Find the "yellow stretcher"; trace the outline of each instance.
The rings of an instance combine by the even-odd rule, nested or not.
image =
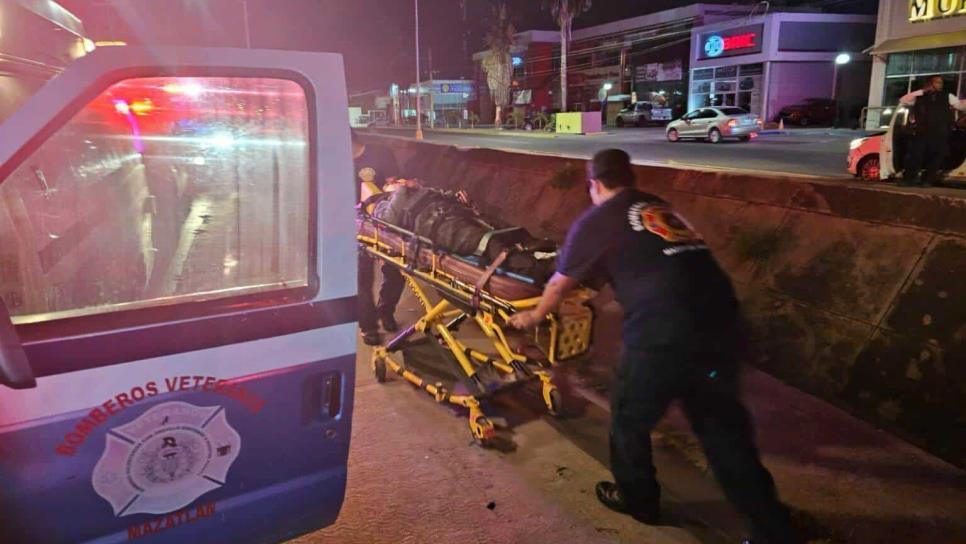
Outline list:
[[[438,403],[449,403],[467,408],[472,436],[481,446],[491,445],[496,435],[494,424],[482,412],[481,401],[511,386],[540,380],[543,400],[551,414],[560,415],[562,408],[562,396],[553,382],[550,370],[560,362],[585,354],[590,347],[594,315],[588,303],[590,292],[580,288],[567,298],[558,312],[549,316],[534,332],[525,334],[508,331],[507,320],[513,313],[535,307],[543,287],[530,280],[478,265],[472,258],[452,255],[437,250],[432,241],[375,218],[363,210],[359,212],[358,237],[361,252],[398,268],[422,307],[423,315],[385,345],[373,348],[372,367],[378,382],[386,382],[389,370],[429,393]],[[403,363],[394,355],[418,336],[443,346],[453,372],[466,389],[468,394],[456,394],[439,381],[435,381]],[[472,349],[461,326],[470,322],[480,331],[486,348]],[[508,336],[518,340],[522,337],[525,345],[514,349]],[[428,289],[438,294],[438,302],[428,296]]]

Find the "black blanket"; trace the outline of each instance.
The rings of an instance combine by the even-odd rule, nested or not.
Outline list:
[[[507,271],[531,278],[540,285],[544,284],[555,271],[556,246],[552,241],[537,239],[523,228],[511,228],[481,215],[475,210],[462,202],[453,194],[430,188],[403,187],[393,192],[377,195],[372,215],[381,220],[432,240],[439,249],[458,255],[478,258],[483,266],[489,265],[504,249],[509,253],[501,268]]]

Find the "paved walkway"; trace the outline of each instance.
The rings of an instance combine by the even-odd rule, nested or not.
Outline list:
[[[433,542],[462,542],[478,544],[621,544],[625,543],[684,544],[735,542],[692,521],[674,522],[675,526],[647,527],[599,506],[592,490],[596,482],[609,476],[605,465],[583,448],[600,450],[603,412],[575,421],[557,423],[541,415],[536,397],[492,408],[491,415],[512,417],[512,437],[517,450],[508,452],[484,450],[472,444],[465,416],[439,405],[429,397],[399,380],[378,385],[362,355],[359,363],[346,501],[336,525],[292,541],[296,544],[423,544]],[[673,472],[682,470],[700,481],[700,472],[681,463],[668,469]]]

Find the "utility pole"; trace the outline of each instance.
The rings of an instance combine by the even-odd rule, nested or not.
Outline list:
[[[416,131],[415,136],[416,140],[423,140],[423,135],[421,119],[422,110],[421,105],[421,92],[420,69],[419,29],[419,0],[414,0],[415,6],[415,39],[416,61]]]
[[[434,77],[432,61],[432,50],[430,46],[428,49],[429,81],[429,98],[430,104],[429,119],[431,128],[435,128],[435,114],[434,91]]]

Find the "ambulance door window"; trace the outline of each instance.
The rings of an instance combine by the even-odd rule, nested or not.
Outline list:
[[[55,132],[0,184],[0,293],[15,324],[37,323],[66,318],[199,301],[228,300],[239,296],[274,297],[281,291],[309,288],[314,258],[310,245],[308,110],[301,85],[284,79],[246,77],[131,78],[110,86]]]

